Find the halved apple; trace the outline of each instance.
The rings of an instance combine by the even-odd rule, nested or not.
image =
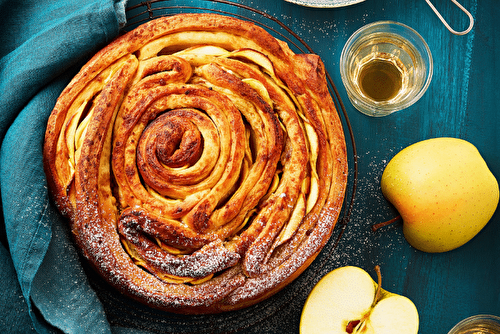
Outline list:
[[[418,312],[413,302],[406,297],[385,291],[381,287],[381,279],[380,268],[376,267],[378,279],[378,285],[366,271],[358,267],[350,266],[344,266],[336,269],[324,276],[312,290],[304,306],[300,323],[300,334],[316,333],[314,334],[328,333],[405,334],[417,334],[419,326]]]

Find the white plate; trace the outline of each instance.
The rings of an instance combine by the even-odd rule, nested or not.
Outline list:
[[[296,4],[309,7],[326,8],[331,8],[347,6],[365,1],[366,0],[285,0],[285,1]]]

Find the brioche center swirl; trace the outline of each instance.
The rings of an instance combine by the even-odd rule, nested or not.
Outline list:
[[[343,136],[335,110],[325,84],[322,65],[315,56],[295,56],[285,45],[249,24],[243,24],[248,36],[234,35],[242,29],[240,20],[221,18],[217,15],[182,16],[165,19],[164,33],[158,34],[152,25],[126,38],[127,44],[119,40],[96,56],[66,89],[55,108],[48,125],[45,147],[45,163],[49,184],[59,208],[71,221],[77,244],[101,274],[136,298],[154,300],[153,304],[160,308],[186,307],[210,312],[257,301],[277,287],[281,288],[308,265],[326,242],[338,216],[345,186],[346,169]],[[207,33],[199,27],[210,27],[214,19],[224,22]],[[267,279],[268,287],[254,288]],[[259,37],[264,37],[265,47],[260,45]],[[176,20],[175,30],[167,25]],[[144,32],[155,32],[153,38]]]
[[[259,203],[263,208],[272,204],[264,198],[276,191],[276,186],[271,187],[279,164],[284,142],[282,125],[269,104],[253,89],[252,84],[265,92],[276,84],[264,77],[250,58],[255,51],[247,50],[245,61],[233,59],[243,52],[230,52],[220,48],[199,46],[171,55],[164,55],[148,59],[144,68],[135,78],[129,93],[125,98],[115,123],[112,158],[113,172],[118,188],[121,211],[118,227],[125,246],[136,262],[165,280],[188,282],[206,277],[235,264],[244,254],[247,247],[241,243],[238,233],[245,228],[250,218],[260,217],[254,209]],[[297,180],[288,193],[283,192],[281,196],[292,198],[298,195],[306,174],[307,152],[303,149],[300,158],[304,167],[296,174]],[[244,78],[250,73],[259,74],[263,81]],[[195,265],[185,266],[181,263],[197,260],[198,269]],[[208,251],[212,260],[206,260]],[[273,199],[273,203],[285,201]]]

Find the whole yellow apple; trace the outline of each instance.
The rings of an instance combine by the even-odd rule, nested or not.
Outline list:
[[[381,288],[381,277],[380,270],[377,266],[378,282],[377,284],[366,271],[358,267],[352,266],[344,266],[336,269],[324,276],[312,290],[304,306],[301,317],[300,326],[300,334],[343,334],[347,333],[354,334],[360,333],[369,334],[418,334],[419,320],[418,312],[413,302],[407,297],[388,292]]]
[[[426,252],[445,252],[462,246],[474,237],[487,223],[495,212],[499,199],[499,187],[496,179],[475,146],[467,141],[455,138],[433,138],[416,143],[407,147],[394,156],[385,168],[381,180],[382,193],[397,209],[403,220],[403,232],[406,239],[413,247]]]

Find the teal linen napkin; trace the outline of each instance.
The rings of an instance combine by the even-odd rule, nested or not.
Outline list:
[[[0,153],[0,184],[2,204],[2,214],[0,218],[0,270],[4,287],[0,291],[0,333],[28,333],[36,331],[40,333],[98,333],[123,332],[123,329],[111,328],[98,298],[89,285],[78,259],[77,253],[70,242],[65,224],[49,200],[42,160],[42,146],[47,119],[61,91],[89,56],[118,35],[120,27],[125,24],[125,10],[126,0],[64,0],[58,1],[36,0],[12,1],[0,0],[0,137],[2,141]]]

